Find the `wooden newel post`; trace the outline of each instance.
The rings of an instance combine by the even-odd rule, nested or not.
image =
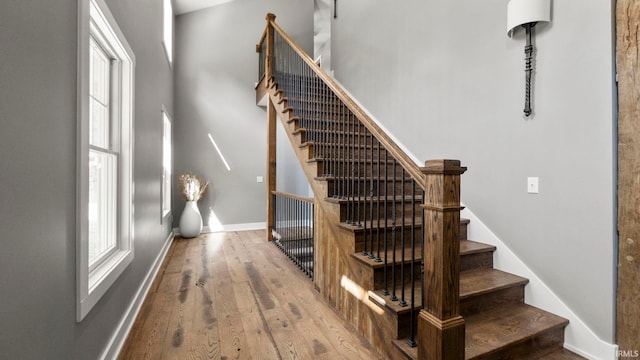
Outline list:
[[[418,359],[439,360],[463,360],[465,352],[465,323],[460,314],[459,288],[460,250],[459,234],[460,216],[460,175],[466,171],[466,167],[462,167],[459,160],[431,160],[426,162],[422,170],[425,175],[425,200],[423,207],[425,220],[424,229],[424,291],[423,308],[420,312],[418,322]]]
[[[267,106],[268,119],[267,124],[267,148],[266,181],[267,211],[266,228],[267,232],[266,236],[268,241],[273,241],[272,231],[274,227],[274,198],[272,194],[276,189],[276,133],[277,115],[273,101],[269,98]],[[273,27],[270,23],[275,20],[275,15],[270,13],[266,15],[267,27],[267,31],[266,42],[267,40],[265,63],[265,78],[267,86],[272,77],[273,37]]]
[[[267,27],[267,33],[266,40],[267,44],[266,48],[265,67],[265,74],[266,84],[269,84],[269,81],[271,81],[273,74],[273,65],[274,43],[274,29],[271,23],[275,21],[276,15],[269,12],[266,17]]]

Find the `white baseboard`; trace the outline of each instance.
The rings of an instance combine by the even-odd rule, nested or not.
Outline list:
[[[115,360],[119,354],[139,312],[152,283],[156,276],[164,259],[174,237],[174,232],[172,231],[167,238],[155,260],[135,295],[121,320],[99,359],[104,360]]]
[[[221,229],[212,229],[207,226],[203,227],[203,232],[221,232],[240,231],[259,230],[266,229],[266,222],[258,222],[256,223],[229,224],[223,225]]]
[[[470,210],[466,208],[461,212],[461,216],[470,220],[470,225],[468,229],[468,237],[497,247],[494,257],[494,267],[529,279],[529,284],[525,288],[525,297],[526,303],[561,316],[569,320],[569,324],[565,331],[565,348],[591,360],[613,360],[617,359],[618,346],[602,340],[531,270],[528,266],[479,219],[470,211]]]
[[[204,226],[202,232],[203,233],[229,232],[236,231],[262,230],[266,229],[266,222],[258,222],[256,223],[251,223],[231,224],[221,225],[215,228],[212,228],[208,226]],[[180,235],[179,228],[174,228],[173,230],[176,235]]]

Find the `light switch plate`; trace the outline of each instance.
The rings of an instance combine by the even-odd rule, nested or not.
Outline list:
[[[256,181],[257,179],[257,183],[262,183],[264,180],[263,176],[257,176]]]
[[[527,180],[527,192],[531,194],[538,194],[539,192],[539,178],[537,177],[528,177]]]

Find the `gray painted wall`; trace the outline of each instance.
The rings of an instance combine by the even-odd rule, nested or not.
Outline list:
[[[266,25],[265,18],[268,11],[277,15],[276,21],[308,52],[313,51],[313,2],[290,0],[237,0],[214,7],[178,16],[176,20],[176,40],[175,97],[176,111],[174,132],[176,175],[191,171],[210,181],[210,190],[198,204],[206,226],[212,212],[222,225],[264,222],[266,209],[265,196],[265,183],[256,183],[256,176],[265,176],[266,154],[266,110],[256,106],[254,86],[257,80],[257,66],[258,56],[255,47]],[[185,202],[176,194],[174,201],[175,224],[177,224]],[[208,133],[212,136],[229,164],[231,171],[227,170],[208,138]]]
[[[492,0],[477,2],[461,1],[407,0],[391,4],[381,1],[353,0],[338,2],[338,18],[332,22],[332,62],[336,77],[362,103],[419,159],[459,158],[469,169],[462,179],[463,202],[574,310],[603,340],[614,343],[615,193],[615,117],[613,83],[612,2],[597,0],[566,0],[553,2],[551,25],[537,26],[537,48],[534,87],[534,117],[523,119],[524,75],[524,38],[522,32],[514,40],[506,37],[506,0]],[[540,177],[540,195],[526,194],[527,176]]]
[[[8,359],[97,359],[115,329],[170,232],[170,224],[160,222],[161,150],[161,103],[171,112],[173,107],[172,74],[160,43],[161,13],[160,1],[151,0],[106,0],[136,56],[135,154],[135,260],[80,324],[75,323],[76,293],[76,112],[77,0],[61,0],[53,2],[26,0],[7,0],[0,3],[0,199],[0,227],[3,237],[0,255],[0,341],[1,357]]]
[[[277,135],[277,153],[276,160],[277,164],[276,183],[276,190],[293,194],[312,197],[313,192],[288,138],[282,122],[278,118]]]

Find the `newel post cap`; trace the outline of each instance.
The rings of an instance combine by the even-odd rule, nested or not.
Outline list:
[[[422,172],[426,174],[440,174],[459,175],[464,173],[468,168],[461,166],[460,160],[438,159],[436,160],[428,160],[425,162],[425,166],[421,168]]]

